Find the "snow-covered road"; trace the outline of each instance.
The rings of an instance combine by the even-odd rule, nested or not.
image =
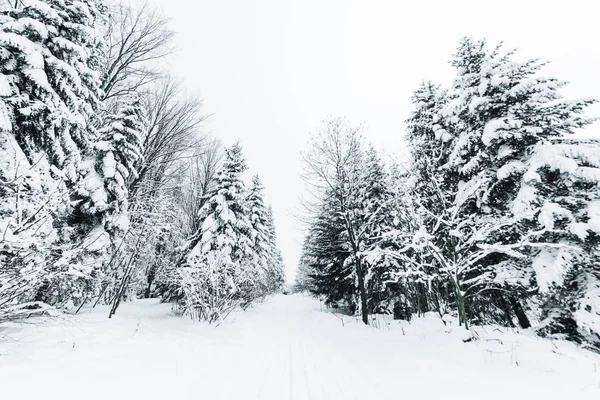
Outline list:
[[[412,398],[427,399],[600,399],[600,358],[566,343],[555,343],[509,332],[496,332],[476,342],[462,343],[459,329],[445,327],[438,319],[428,318],[402,327],[397,323],[376,328],[363,326],[353,318],[335,316],[323,309],[317,301],[301,295],[285,296],[279,295],[245,312],[237,312],[217,328],[171,315],[169,306],[151,300],[122,305],[115,319],[107,320],[104,310],[65,319],[61,323],[50,321],[43,325],[0,325],[0,399],[273,399],[280,400],[395,399]]]

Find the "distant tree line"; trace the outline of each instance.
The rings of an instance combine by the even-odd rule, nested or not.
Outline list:
[[[200,98],[184,89],[181,83],[162,68],[163,62],[172,52],[173,33],[165,16],[147,5],[133,7],[101,0],[29,0],[3,3],[0,7],[0,321],[44,313],[50,309],[77,311],[100,304],[111,304],[111,316],[123,299],[158,296],[168,299],[177,291],[178,308],[189,310],[199,307],[190,296],[204,296],[215,291],[230,299],[227,306],[245,304],[279,289],[283,281],[282,262],[276,246],[272,215],[262,200],[262,188],[257,177],[250,191],[242,182],[243,163],[238,145],[224,152],[218,141],[202,133],[202,125],[206,118]],[[224,205],[232,205],[235,214],[245,225],[244,238],[234,237],[250,247],[243,262],[218,245],[203,249],[194,268],[214,268],[207,264],[224,265],[228,272],[191,271],[186,253],[198,239],[207,240],[207,219],[225,211]],[[216,307],[206,315],[189,311],[190,315],[214,320],[220,312]],[[202,288],[198,294],[189,288],[194,285]],[[240,271],[230,272],[233,262]],[[227,198],[227,192],[235,193],[234,199]],[[243,224],[230,221],[239,230]]]

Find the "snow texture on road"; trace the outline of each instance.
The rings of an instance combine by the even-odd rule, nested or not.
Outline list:
[[[0,398],[5,399],[274,399],[278,400],[397,399],[412,397],[422,399],[600,399],[600,357],[564,342],[553,342],[514,332],[480,329],[480,340],[463,344],[461,338],[464,334],[459,327],[442,324],[439,318],[429,316],[409,324],[379,319],[379,328],[363,326],[353,317],[334,315],[314,300],[302,295],[285,296],[279,295],[245,312],[236,312],[217,328],[172,315],[169,306],[152,300],[124,304],[112,320],[106,319],[107,309],[102,309],[79,316],[47,321],[43,324],[0,324]]]

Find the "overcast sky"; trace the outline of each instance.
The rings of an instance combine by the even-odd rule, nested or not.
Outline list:
[[[240,138],[252,174],[259,173],[266,188],[267,200],[274,208],[280,244],[286,264],[288,280],[293,280],[298,261],[303,233],[293,214],[299,209],[298,198],[302,192],[300,150],[305,148],[308,137],[328,115],[347,117],[352,123],[366,123],[368,139],[389,155],[402,154],[403,121],[409,116],[411,93],[423,79],[447,84],[453,76],[448,62],[461,36],[486,37],[491,44],[503,40],[508,48],[519,47],[519,58],[537,57],[553,62],[544,73],[572,82],[564,92],[567,97],[600,97],[600,0],[503,0],[494,2],[478,0],[414,0],[149,0],[171,18],[178,50],[171,62],[172,71],[204,99],[205,111],[213,114],[207,128],[227,145]],[[600,115],[598,106],[591,111]]]

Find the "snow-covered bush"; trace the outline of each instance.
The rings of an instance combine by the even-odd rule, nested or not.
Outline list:
[[[18,304],[26,304],[34,300],[38,291],[55,273],[52,262],[59,258],[56,249],[60,236],[59,230],[54,226],[56,218],[60,217],[61,203],[65,201],[67,190],[60,182],[50,178],[50,167],[42,154],[38,154],[38,162],[31,164],[12,135],[8,130],[2,129],[0,133],[0,310],[4,310],[0,318],[10,318],[13,313],[7,310],[18,311]]]
[[[243,300],[240,295],[240,277],[242,267],[239,262],[232,261],[228,254],[222,251],[212,251],[200,257],[196,263],[177,269],[178,279],[178,296],[180,300],[176,305],[176,309],[195,320],[201,320],[213,323],[221,320],[225,317],[234,309],[241,304]],[[191,257],[196,257],[192,253]]]

